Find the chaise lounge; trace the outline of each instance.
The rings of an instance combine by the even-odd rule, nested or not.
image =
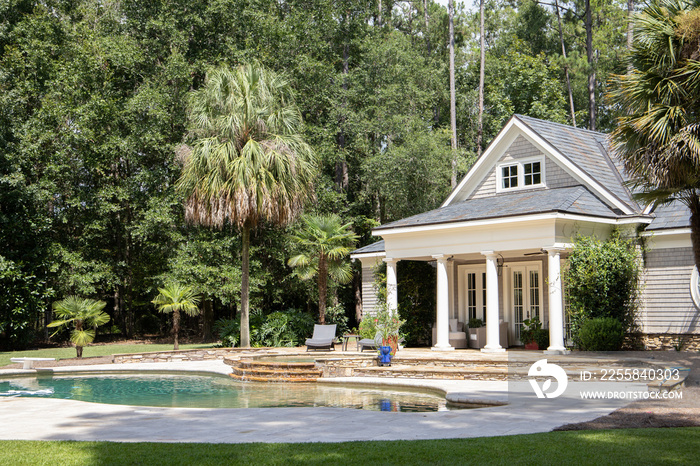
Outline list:
[[[312,349],[317,350],[319,349],[334,350],[334,346],[336,329],[336,325],[323,325],[315,324],[312,338],[306,340],[307,351]]]
[[[367,338],[361,339],[358,343],[361,352],[365,350],[365,348],[372,349],[377,349],[381,346],[382,338],[382,334],[378,331],[375,335],[374,339]]]

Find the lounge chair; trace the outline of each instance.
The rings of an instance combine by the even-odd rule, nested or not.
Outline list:
[[[382,343],[382,334],[378,331],[373,339],[368,338],[362,339],[358,342],[358,346],[360,347],[360,351],[364,351],[365,348],[374,350],[379,348]]]
[[[321,349],[334,350],[334,346],[336,329],[336,325],[323,325],[315,324],[312,338],[306,340],[307,351],[314,349]]]

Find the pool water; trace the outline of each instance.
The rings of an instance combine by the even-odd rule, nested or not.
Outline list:
[[[447,403],[444,397],[431,393],[357,386],[353,387],[318,384],[292,383],[267,383],[239,382],[223,376],[140,374],[136,375],[44,376],[25,378],[0,379],[0,397],[12,396],[69,399],[82,401],[111,404],[162,407],[218,408],[318,407],[338,407],[382,411],[421,412],[463,409],[463,406],[453,406]]]

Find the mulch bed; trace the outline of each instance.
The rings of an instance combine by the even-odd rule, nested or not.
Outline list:
[[[628,354],[648,359],[651,355],[657,361],[689,367],[691,371],[683,387],[676,389],[682,392],[682,399],[652,400],[636,401],[605,416],[586,422],[561,426],[554,430],[585,430],[631,428],[695,427],[700,427],[700,353],[668,351],[664,352],[632,352]]]

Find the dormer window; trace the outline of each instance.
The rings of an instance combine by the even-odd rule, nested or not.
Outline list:
[[[541,183],[541,162],[536,162],[523,163],[524,173],[524,185],[527,186],[537,185]]]
[[[504,189],[514,188],[518,186],[518,164],[515,165],[505,166],[501,168],[502,174],[502,185]]]
[[[505,162],[499,165],[497,169],[497,192],[543,186],[543,175],[544,161],[543,157],[534,158]]]

